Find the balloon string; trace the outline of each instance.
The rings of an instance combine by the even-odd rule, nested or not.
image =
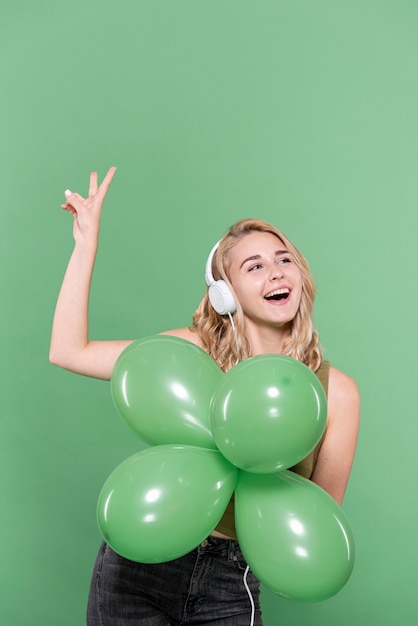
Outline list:
[[[247,575],[249,570],[249,566],[247,565],[243,578],[243,582],[248,595],[250,600],[251,608],[251,617],[250,626],[254,626],[254,618],[255,610],[254,601],[251,592],[247,583]]]

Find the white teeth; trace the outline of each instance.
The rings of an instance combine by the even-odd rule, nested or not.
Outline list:
[[[283,294],[288,293],[290,292],[289,288],[280,288],[282,289],[278,289],[267,294],[266,295],[265,297],[272,297],[276,295],[280,295]]]

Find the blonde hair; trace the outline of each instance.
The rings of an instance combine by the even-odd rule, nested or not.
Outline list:
[[[212,272],[215,280],[224,279],[234,295],[234,291],[229,279],[229,271],[231,264],[231,251],[239,241],[252,232],[270,233],[278,238],[292,255],[302,275],[302,293],[300,305],[296,315],[291,324],[289,336],[284,345],[281,353],[301,361],[315,372],[321,364],[322,354],[317,333],[313,327],[312,318],[315,289],[313,278],[306,259],[282,232],[264,221],[253,219],[244,219],[231,226],[220,242],[212,261]],[[201,340],[204,348],[223,370],[227,371],[239,362],[251,356],[251,348],[245,333],[243,312],[239,302],[235,297],[237,309],[234,315],[235,332],[228,317],[218,314],[210,304],[207,291],[193,317],[193,325]]]

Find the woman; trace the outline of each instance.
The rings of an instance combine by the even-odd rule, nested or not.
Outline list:
[[[325,434],[315,450],[292,470],[309,478],[325,490],[341,505],[354,457],[359,421],[359,398],[356,385],[351,378],[324,362],[311,319],[314,294],[314,286],[306,260],[282,233],[268,224],[257,220],[243,220],[232,227],[215,248],[207,269],[208,290],[194,316],[192,327],[173,330],[164,333],[187,340],[205,350],[225,372],[244,358],[267,353],[285,354],[303,362],[318,375],[327,392],[329,410]],[[232,501],[222,520],[210,537],[189,554],[168,563],[147,565],[132,562],[118,556],[103,542],[97,559],[91,585],[87,624],[109,626],[168,626],[172,624],[217,624],[221,626],[261,625],[258,582],[245,563],[236,540]],[[76,373],[109,380],[118,355],[132,342],[128,341],[90,341],[88,335],[88,303],[91,279],[97,250],[101,208],[116,168],[110,168],[99,187],[97,173],[91,173],[88,198],[66,191],[66,201],[61,207],[73,215],[75,245],[61,288],[54,317],[50,355],[51,362]],[[227,300],[226,308],[215,303],[218,287]]]

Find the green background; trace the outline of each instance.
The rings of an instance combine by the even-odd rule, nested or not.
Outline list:
[[[48,364],[49,335],[56,298],[72,245],[71,218],[59,209],[66,187],[85,194],[91,169],[103,174],[113,163],[119,167],[106,202],[91,302],[92,338],[136,338],[187,324],[204,291],[204,266],[209,249],[234,220],[251,216],[263,218],[280,227],[306,254],[318,283],[316,318],[328,359],[357,380],[362,396],[362,424],[358,451],[344,506],[356,536],[357,558],[354,573],[345,588],[332,599],[318,604],[296,604],[263,590],[265,625],[416,625],[416,570],[418,514],[416,499],[417,384],[415,356],[417,351],[416,192],[418,81],[418,5],[412,0],[252,0],[90,0],[2,1],[0,12],[1,88],[0,110],[1,340],[1,515],[0,622],[8,626],[73,626],[83,624],[89,577],[100,538],[94,514],[98,493],[112,469],[142,445],[113,409],[108,383],[75,376]]]

